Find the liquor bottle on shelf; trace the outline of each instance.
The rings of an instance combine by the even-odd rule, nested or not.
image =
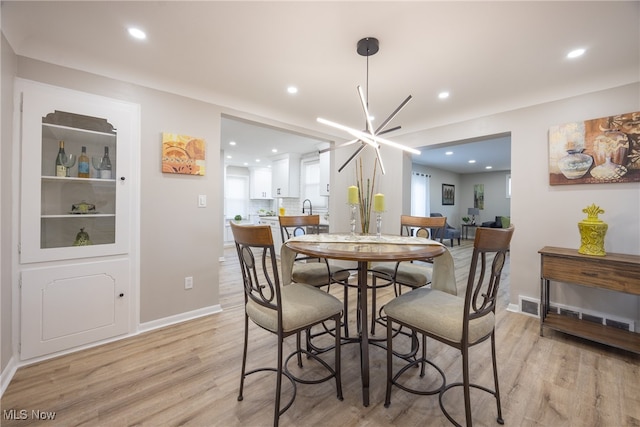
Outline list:
[[[109,156],[109,150],[107,146],[105,146],[105,149],[101,164],[100,174],[100,178],[103,179],[111,179],[112,177],[112,169],[111,162]]]
[[[89,158],[86,153],[86,147],[82,146],[81,154],[78,158],[78,177],[83,178],[90,178],[90,173]]]
[[[64,148],[64,141],[59,141],[59,150],[56,156],[55,165],[55,176],[60,177],[65,177],[67,169],[64,163],[66,162],[66,156]]]

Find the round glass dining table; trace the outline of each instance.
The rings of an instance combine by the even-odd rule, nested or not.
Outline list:
[[[358,288],[361,293],[359,301],[363,325],[367,325],[368,311],[368,299],[367,295],[368,285],[368,267],[370,262],[392,262],[418,260],[437,257],[447,252],[447,248],[438,242],[419,237],[415,237],[391,235],[383,235],[379,237],[370,235],[332,234],[311,234],[290,239],[283,244],[283,256],[287,250],[316,257],[340,260],[356,261],[358,266]],[[368,328],[364,326],[358,330],[360,347],[363,402],[364,406],[369,406],[369,343]],[[283,264],[283,270],[290,268]],[[283,260],[288,257],[282,256]]]

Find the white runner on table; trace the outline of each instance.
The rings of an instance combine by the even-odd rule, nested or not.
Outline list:
[[[383,235],[379,238],[375,235],[352,235],[347,233],[341,234],[324,233],[322,234],[310,234],[292,237],[288,241],[310,242],[317,243],[354,243],[377,244],[401,244],[424,245],[438,245],[446,247],[441,243],[434,240],[421,237],[409,236],[387,235]],[[441,255],[433,258],[432,283],[432,289],[437,289],[449,293],[453,295],[457,295],[457,289],[455,277],[455,272],[453,259],[450,252],[447,250]],[[297,253],[283,244],[281,250],[282,284],[287,285],[292,283],[291,276],[294,261]]]

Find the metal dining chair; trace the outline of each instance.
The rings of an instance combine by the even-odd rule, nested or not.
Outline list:
[[[374,335],[376,323],[384,323],[384,319],[380,317],[380,312],[376,317],[376,288],[388,286],[393,283],[396,297],[402,293],[401,285],[412,289],[427,285],[431,282],[432,266],[432,260],[421,260],[420,263],[409,262],[383,263],[374,266],[372,272],[372,309],[371,334]],[[428,238],[442,242],[447,218],[443,217],[423,217],[402,215],[400,223],[400,234]],[[380,280],[384,281],[378,284]]]
[[[510,243],[514,230],[513,226],[507,229],[478,228],[475,238],[468,279],[464,297],[459,297],[441,289],[438,281],[434,280],[429,288],[425,287],[417,288],[395,298],[384,306],[387,324],[387,385],[384,407],[390,406],[391,390],[394,385],[407,392],[423,395],[439,394],[439,405],[446,418],[455,425],[459,425],[443,406],[443,395],[453,387],[463,387],[466,426],[472,426],[473,417],[471,412],[470,393],[471,387],[490,393],[495,397],[497,409],[497,422],[503,425],[497,369],[495,337],[495,314],[497,294]],[[445,375],[442,369],[426,358],[424,347],[422,358],[407,362],[397,371],[393,373],[393,349],[394,323],[455,348],[461,352],[463,381],[447,384]],[[494,384],[494,389],[470,382],[469,361],[469,348],[490,339]],[[426,390],[419,390],[408,386],[406,381],[401,380],[411,367],[426,363],[434,368],[441,377],[442,381],[440,386]]]
[[[320,287],[326,286],[329,293],[331,284],[338,284],[344,286],[344,307],[343,320],[345,332],[344,335],[348,337],[348,280],[351,273],[347,270],[329,263],[327,259],[310,257],[299,254],[297,254],[292,270],[291,275],[293,281],[309,284],[313,286]],[[307,234],[319,234],[320,226],[320,215],[301,215],[299,216],[278,216],[279,220],[282,242],[284,243],[292,237]]]
[[[278,425],[280,416],[292,406],[296,395],[296,383],[315,384],[335,378],[338,399],[343,401],[341,381],[340,348],[340,324],[343,307],[342,302],[333,296],[313,286],[302,283],[281,285],[272,237],[271,228],[265,225],[239,225],[231,223],[232,230],[242,273],[245,301],[245,326],[241,376],[238,399],[242,402],[245,379],[255,372],[273,371],[277,373],[275,396],[274,426]],[[277,336],[277,368],[263,367],[247,371],[247,363],[249,336],[249,319],[261,328]],[[300,345],[300,333],[315,325],[321,324],[332,319],[335,325],[334,364],[333,368],[319,356],[302,349]],[[293,375],[287,368],[287,364],[292,357],[297,357],[298,365],[302,367],[301,354],[306,354],[308,358],[316,361],[326,369],[327,375],[318,379],[308,380]],[[283,408],[280,403],[282,382],[283,377],[287,378],[293,386],[293,395]],[[284,339],[292,335],[296,335],[296,350],[284,358]],[[264,355],[261,355],[256,359],[264,359]]]

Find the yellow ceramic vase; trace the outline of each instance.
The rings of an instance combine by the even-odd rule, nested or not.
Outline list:
[[[604,240],[608,225],[600,219],[599,220],[598,215],[606,212],[598,206],[592,203],[592,205],[582,210],[589,216],[587,218],[579,222],[578,225],[581,237],[581,245],[578,252],[582,254],[600,256],[605,256],[606,254],[604,247]]]

